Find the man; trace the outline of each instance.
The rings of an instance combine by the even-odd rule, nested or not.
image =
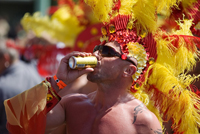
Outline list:
[[[120,58],[113,55],[113,57],[107,57],[102,55],[101,51],[97,50],[92,54],[98,58],[98,66],[94,68],[87,68],[83,70],[71,70],[68,65],[68,61],[71,56],[88,56],[92,55],[89,53],[72,52],[62,59],[59,69],[56,76],[65,83],[69,84],[82,74],[90,72],[87,77],[90,81],[97,83],[98,86],[97,91],[93,92],[88,95],[79,94],[75,94],[63,97],[61,101],[47,114],[47,119],[46,132],[50,132],[58,126],[66,122],[67,129],[67,133],[72,134],[113,134],[111,133],[119,134],[123,133],[130,134],[137,134],[142,133],[147,134],[162,133],[162,129],[158,120],[154,114],[147,109],[143,103],[132,96],[128,91],[131,86],[133,80],[131,76],[136,72],[137,61],[133,58],[132,60],[135,64],[125,60],[120,59]],[[110,42],[105,44],[105,47],[109,47],[113,49],[118,53],[122,53],[121,52],[118,42]],[[54,89],[59,91],[53,78],[51,81]]]

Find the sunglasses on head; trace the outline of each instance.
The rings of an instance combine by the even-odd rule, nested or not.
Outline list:
[[[130,59],[130,58],[126,56],[127,57],[123,58],[123,54],[121,54],[115,51],[115,49],[111,47],[103,45],[98,45],[94,47],[93,52],[93,53],[98,50],[103,57],[112,57],[116,56],[122,59],[123,60],[129,61],[130,62],[134,65],[136,66],[136,64],[131,60]]]

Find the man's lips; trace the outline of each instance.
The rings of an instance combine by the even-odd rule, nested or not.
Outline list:
[[[97,64],[98,65],[93,68],[95,72],[96,71],[100,69],[99,68],[101,65],[100,61],[98,61]]]

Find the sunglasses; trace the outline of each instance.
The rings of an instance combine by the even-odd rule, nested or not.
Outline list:
[[[123,60],[129,61],[130,62],[134,65],[136,66],[136,64],[127,56],[119,53],[115,51],[115,49],[111,47],[103,45],[98,45],[94,47],[93,52],[93,53],[98,50],[103,57],[115,57],[116,56]]]

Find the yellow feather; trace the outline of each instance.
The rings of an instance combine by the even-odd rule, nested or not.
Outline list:
[[[110,13],[111,13],[113,5],[113,0],[84,0],[86,4],[88,4],[93,10],[95,15],[100,21],[105,22],[109,22],[110,19],[109,14]]]
[[[134,5],[132,9],[133,13],[133,18],[138,21],[136,25],[141,25],[141,28],[145,30],[149,30],[149,32],[155,31],[157,27],[155,14],[156,8],[154,5],[155,4],[151,1],[145,0],[138,0],[136,4]]]
[[[177,8],[179,3],[181,3],[179,2],[183,0],[157,0],[154,2],[156,7],[157,7],[157,12],[160,12],[164,9],[168,11],[170,11],[171,6],[172,7],[176,7]]]
[[[133,12],[132,9],[134,7],[138,0],[130,0],[132,1],[128,0],[121,0],[121,7],[119,11],[119,14],[129,15]]]

